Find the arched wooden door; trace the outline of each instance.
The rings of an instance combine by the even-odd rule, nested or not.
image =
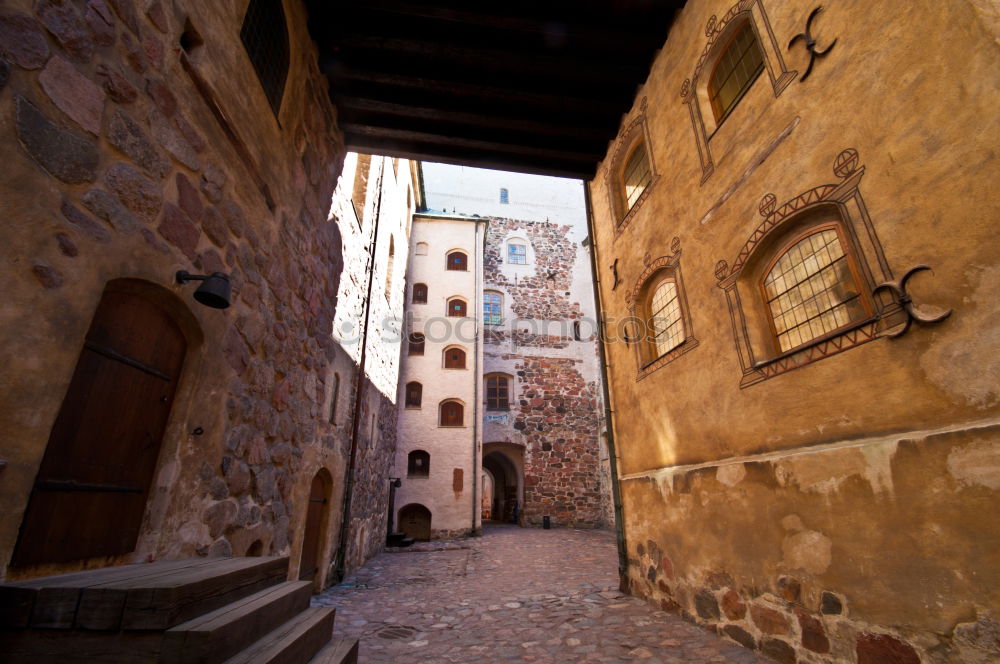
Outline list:
[[[431,534],[431,513],[429,509],[422,505],[418,504],[409,504],[402,508],[399,513],[399,519],[400,529],[409,537],[419,541],[429,541]]]
[[[313,580],[318,570],[321,549],[323,525],[326,522],[330,482],[326,470],[320,470],[314,477],[312,481],[304,531],[299,576],[299,580]]]
[[[154,303],[136,294],[110,291],[104,293],[95,314],[67,392],[51,433],[22,524],[11,564],[20,566],[60,562],[132,552],[135,548],[150,487],[186,350],[185,336],[171,316]]]

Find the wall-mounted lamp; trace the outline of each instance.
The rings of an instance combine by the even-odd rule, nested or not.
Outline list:
[[[228,275],[218,272],[208,275],[193,275],[184,270],[176,271],[176,282],[182,285],[195,280],[203,282],[194,293],[194,299],[200,303],[211,308],[224,309],[230,306],[231,287]]]

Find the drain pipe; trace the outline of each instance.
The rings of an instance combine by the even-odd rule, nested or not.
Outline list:
[[[598,257],[591,194],[588,182],[584,182],[585,203],[589,237],[590,263],[594,296],[598,319],[598,343],[608,448],[618,556],[618,565],[620,584],[619,588],[623,593],[628,591],[628,570],[627,547],[622,512],[621,498],[618,477],[616,446],[614,434],[613,411],[611,407],[610,387],[609,383],[607,353],[605,343],[604,310],[600,286],[598,268]]]
[[[367,291],[364,307],[361,347],[358,370],[356,376],[350,454],[345,476],[345,493],[338,545],[337,561],[335,573],[336,583],[342,582],[346,574],[346,562],[347,544],[350,526],[352,506],[352,498],[356,468],[360,426],[360,414],[362,403],[362,393],[369,336],[369,326],[377,247],[382,196],[382,182],[385,163],[383,159],[376,184],[378,193],[373,220],[373,231],[369,258]]]
[[[474,300],[476,317],[474,351],[474,398],[472,411],[473,415],[471,483],[472,504],[471,515],[471,535],[476,536],[476,522],[479,508],[477,495],[479,488],[478,481],[479,477],[478,442],[478,426],[481,415],[479,394],[481,379],[479,372],[480,327],[482,313],[480,267],[480,253],[477,249],[475,256],[475,295]],[[480,223],[484,223],[483,242],[483,253],[485,250],[486,234],[485,230],[488,226],[488,221],[480,221],[476,220],[477,248],[480,229]]]

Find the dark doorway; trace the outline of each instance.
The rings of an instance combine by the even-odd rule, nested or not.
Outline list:
[[[491,451],[496,447],[508,445],[500,444],[485,444],[484,449],[483,468],[489,472],[493,480],[492,491],[492,503],[490,510],[492,520],[507,523],[519,523],[523,506],[519,503],[520,485],[520,473],[517,466],[505,452],[497,451]],[[511,453],[521,452],[519,448]]]
[[[317,572],[320,559],[323,527],[326,521],[331,482],[329,475],[325,469],[321,469],[314,477],[311,484],[309,501],[307,510],[299,572],[299,580],[314,580]]]
[[[431,532],[431,511],[424,506],[419,504],[409,504],[400,509],[399,514],[399,529],[409,537],[419,541],[426,541],[430,540]]]
[[[12,562],[16,566],[62,562],[131,552],[135,549],[149,491],[187,346],[183,333],[171,315],[159,305],[138,294],[106,290],[98,306],[65,397],[54,424],[21,527]]]

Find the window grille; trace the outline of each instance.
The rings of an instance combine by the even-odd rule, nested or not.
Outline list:
[[[509,243],[508,246],[508,263],[513,264],[526,264],[527,260],[526,245],[521,244]]]
[[[484,303],[483,320],[485,325],[497,325],[502,322],[503,298],[500,293],[488,292],[484,294]]]
[[[651,182],[652,176],[644,142],[640,142],[633,150],[626,163],[623,172],[623,180],[626,210],[631,210],[642,194]]]
[[[656,357],[664,355],[684,341],[684,330],[676,282],[669,280],[664,280],[656,288],[650,301],[650,335],[656,350]]]
[[[721,122],[731,111],[763,69],[763,55],[750,22],[748,20],[737,32],[719,59],[709,81],[708,91],[714,115],[717,122]]]
[[[241,39],[253,65],[274,114],[278,115],[290,63],[289,41],[285,16],[281,0],[250,0],[244,19],[240,34]]]
[[[501,375],[490,375],[486,377],[486,384],[487,410],[509,410],[509,388],[508,377]]]

